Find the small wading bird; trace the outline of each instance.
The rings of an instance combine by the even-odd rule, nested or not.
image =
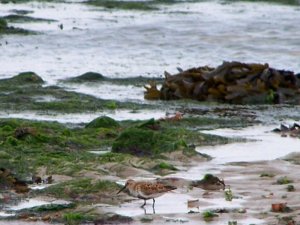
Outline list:
[[[129,179],[131,180],[128,180],[123,188],[119,190],[118,194],[124,190],[131,196],[139,198],[144,200],[144,204],[140,207],[144,207],[146,204],[146,200],[151,199],[153,199],[153,204],[152,206],[154,209],[155,199],[156,198],[164,194],[169,191],[177,189],[176,187],[168,185],[163,184],[163,183],[152,181],[136,181]]]

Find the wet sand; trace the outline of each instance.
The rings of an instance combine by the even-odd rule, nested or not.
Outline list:
[[[300,145],[300,140],[290,137],[284,138],[277,134],[266,132],[270,127],[261,127],[248,128],[234,133],[233,130],[221,131],[211,131],[211,133],[228,134],[230,133],[236,136],[245,137],[250,135],[257,142],[238,143],[220,146],[209,147],[211,152],[215,151],[214,158],[212,161],[201,163],[188,169],[169,176],[173,177],[198,180],[206,173],[212,173],[225,180],[228,189],[229,185],[233,195],[232,201],[226,201],[224,191],[211,191],[207,192],[199,188],[188,189],[186,186],[181,186],[176,190],[157,198],[154,212],[151,205],[152,201],[148,200],[148,205],[143,209],[139,207],[144,201],[135,199],[119,206],[100,206],[99,210],[116,213],[135,218],[136,224],[140,224],[140,219],[147,218],[152,220],[153,224],[157,224],[161,223],[172,224],[184,223],[189,224],[195,224],[204,223],[202,214],[206,211],[211,210],[219,212],[217,217],[213,217],[212,224],[228,224],[228,221],[237,221],[237,224],[245,225],[250,224],[288,224],[289,219],[279,219],[286,217],[291,217],[295,222],[300,221],[299,215],[300,211],[299,191],[300,185],[299,166],[282,159],[281,157],[298,150]],[[286,203],[288,212],[272,212],[271,207],[275,203]],[[187,206],[187,200],[196,200],[199,199],[199,209],[195,208],[189,209]],[[291,184],[277,184],[277,180],[285,176],[293,181]],[[224,150],[225,147],[227,153],[225,158],[217,153]],[[288,185],[293,185],[296,191],[287,191]],[[205,150],[198,149],[199,153]],[[265,158],[270,160],[257,160]],[[192,210],[195,213],[188,213]],[[248,148],[243,148],[246,144]],[[280,153],[277,150],[282,149]],[[274,151],[272,155],[272,148]]]

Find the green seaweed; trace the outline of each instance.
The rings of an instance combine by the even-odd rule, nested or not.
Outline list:
[[[224,192],[226,202],[227,201],[232,201],[234,197],[232,190],[229,188],[230,189],[226,189]]]
[[[153,218],[149,217],[142,217],[140,220],[140,222],[145,223],[149,223],[153,222]]]
[[[8,25],[6,20],[2,18],[0,18],[0,30],[5,29],[6,29]]]
[[[119,190],[119,186],[115,183],[111,181],[107,180],[103,180],[93,181],[92,179],[88,178],[79,178],[72,180],[51,186],[39,192],[59,198],[69,199],[76,200],[80,196],[84,196],[90,194],[100,193],[107,192],[115,192]]]
[[[120,126],[120,124],[118,122],[111,118],[106,116],[102,116],[100,117],[99,117],[95,119],[86,125],[86,128],[115,128]]]
[[[13,9],[11,10],[10,11],[10,12],[20,15],[25,15],[30,14],[35,12],[32,10],[18,9]]]
[[[61,211],[61,210],[74,208],[77,205],[74,203],[69,203],[67,204],[50,204],[38,206],[26,209],[20,210],[19,213],[38,213],[52,212]]]
[[[127,153],[139,156],[153,156],[154,154],[155,137],[155,133],[153,131],[136,128],[129,128],[120,134],[120,135],[114,142],[112,146],[112,150],[113,152],[122,153]]]
[[[0,18],[0,35],[4,34],[8,35],[6,34],[18,34],[25,35],[36,34],[35,32],[27,30],[21,28],[17,28],[12,26],[8,26],[7,20],[1,17]]]
[[[7,22],[20,23],[24,23],[28,22],[26,23],[35,22],[45,22],[49,23],[52,22],[56,22],[56,20],[40,18],[38,18],[22,15],[16,14],[18,15],[13,14],[9,15],[2,17],[3,20],[4,18]]]
[[[161,162],[159,163],[152,168],[152,171],[157,174],[165,174],[167,170],[169,172],[167,173],[177,171],[179,170],[174,166],[169,163],[165,162]]]
[[[44,82],[42,78],[35,73],[30,71],[28,72],[23,72],[11,78],[4,79],[0,80],[0,87],[7,86],[8,90],[12,84],[14,86],[35,85],[40,85],[44,84]]]
[[[62,2],[66,2],[63,0],[0,0],[0,3],[4,4],[11,3],[17,4],[30,2],[34,1],[43,2],[58,2],[56,3]]]
[[[204,211],[202,214],[202,216],[205,221],[209,221],[213,220],[214,217],[218,216],[218,215],[211,211]]]
[[[84,222],[91,221],[94,219],[93,217],[84,213],[76,212],[70,212],[63,214],[63,219],[65,223],[65,224],[70,225],[75,225],[80,224]]]
[[[157,10],[158,8],[152,5],[151,2],[145,1],[127,1],[107,0],[109,1],[101,0],[89,0],[87,3],[94,6],[98,6],[103,7],[109,9],[114,9],[133,10]]]
[[[152,127],[148,128],[149,124],[153,124],[153,120],[149,120],[149,121],[135,127],[130,127],[124,130],[115,140],[112,145],[112,150],[113,152],[130,154],[142,157],[144,156],[157,157],[164,153],[167,153],[175,151],[182,151],[186,154],[196,154],[193,146],[198,145],[202,145],[222,143],[228,143],[229,139],[211,135],[204,134],[187,129],[183,128],[174,128],[170,127],[166,124],[158,129],[151,129]]]
[[[288,185],[287,187],[287,191],[290,192],[294,192],[295,190],[295,189],[294,185]]]
[[[0,151],[4,157],[0,157],[0,166],[4,165],[20,174],[28,175],[39,167],[42,166],[46,166],[49,173],[55,173],[71,175],[80,171],[84,168],[88,168],[86,162],[95,162],[99,159],[87,151],[90,150],[105,148],[111,144],[115,136],[108,134],[106,129],[69,128],[56,122],[44,122],[16,119],[0,119]],[[16,137],[16,131],[21,129],[30,130],[31,133],[27,133],[26,135]],[[99,138],[99,136],[106,137],[103,139]]]
[[[100,155],[98,159],[99,163],[103,164],[107,163],[116,162],[122,162],[126,160],[124,159],[130,158],[130,155],[128,155],[120,153],[108,152],[108,153],[101,155]]]
[[[181,2],[184,0],[153,0],[145,1],[137,0],[139,1],[131,0],[122,1],[118,0],[90,0],[86,3],[96,6],[103,7],[109,9],[133,10],[141,10],[145,11],[154,10],[159,10],[159,5],[173,4]],[[188,0],[190,1],[183,1],[185,2],[196,2],[199,0]]]
[[[200,116],[194,116],[192,117],[184,117],[180,120],[173,123],[171,123],[167,121],[163,121],[160,123],[169,123],[169,126],[176,127],[189,127],[189,129],[215,129],[224,128],[228,127],[235,128],[245,127],[253,124],[253,121],[249,121],[242,118],[223,118],[225,117],[219,118],[215,118],[204,116],[198,117]]]
[[[286,184],[293,183],[293,182],[294,181],[286,176],[282,177],[281,177],[277,179],[276,183],[282,185]]]
[[[120,214],[112,214],[114,215],[108,214],[110,215],[104,215],[103,218],[96,218],[98,219],[94,220],[94,224],[130,224],[134,221],[133,220],[131,217],[119,215]]]
[[[299,5],[299,1],[297,0],[223,0],[226,2],[247,2],[264,3],[276,4],[291,5]]]
[[[87,72],[83,74],[76,77],[69,78],[64,80],[60,80],[60,82],[65,83],[69,83],[73,84],[80,83],[89,83],[91,82],[96,83],[94,82],[102,83],[120,85],[132,85],[142,87],[151,80],[156,82],[157,83],[162,83],[163,79],[161,78],[152,77],[152,78],[140,76],[135,77],[119,78],[112,78],[108,77],[96,72]]]
[[[275,176],[275,174],[271,173],[269,173],[265,172],[261,174],[260,177],[267,177],[271,178]]]
[[[116,108],[120,109],[127,108],[131,109],[133,108],[138,109],[150,107],[150,105],[128,102],[121,102],[101,99],[85,94],[75,92],[67,91],[60,87],[56,86],[43,86],[44,82],[38,75],[32,72],[23,72],[11,78],[0,80],[0,109],[11,110],[39,110],[43,112],[62,112],[66,113],[87,112],[93,112],[107,109],[111,110]],[[51,101],[38,101],[44,96],[50,96],[55,100]]]

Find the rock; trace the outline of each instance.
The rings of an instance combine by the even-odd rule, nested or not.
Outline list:
[[[94,72],[89,72],[85,73],[77,77],[70,79],[73,81],[83,81],[87,82],[92,81],[90,82],[101,81],[105,79],[105,78],[102,74]]]
[[[103,116],[99,117],[95,119],[88,124],[87,123],[86,128],[115,128],[120,126],[120,124],[118,122],[111,118],[106,116]]]
[[[16,128],[14,133],[14,137],[18,139],[21,139],[29,135],[33,135],[33,136],[36,134],[36,130],[34,128],[28,127],[19,127],[17,128]]]
[[[42,78],[35,73],[33,72],[24,72],[20,73],[16,76],[12,78],[10,79],[12,79],[19,83],[24,84],[28,83],[43,84],[44,82]]]
[[[194,181],[191,184],[192,187],[196,187],[201,188],[205,190],[211,191],[218,190],[223,190],[225,189],[225,185],[224,181],[215,176],[211,174],[206,174],[202,180]]]
[[[129,128],[122,132],[118,138],[115,141],[112,146],[112,151],[114,152],[131,154],[137,156],[153,156],[155,152],[152,152],[152,149],[154,137],[154,132],[155,131],[136,128]]]
[[[94,220],[94,225],[112,224],[128,224],[134,221],[133,220],[131,217],[123,216],[116,214],[105,218],[103,218]]]

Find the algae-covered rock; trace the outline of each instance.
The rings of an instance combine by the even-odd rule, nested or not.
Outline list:
[[[71,180],[60,183],[49,187],[40,191],[40,193],[44,193],[50,196],[52,196],[58,198],[72,199],[76,199],[81,196],[82,199],[86,198],[87,196],[92,194],[96,195],[100,195],[104,193],[111,193],[115,192],[119,189],[119,185],[112,181],[108,180],[96,180],[96,181],[89,178],[77,178],[72,180]],[[94,196],[95,199],[98,196]]]
[[[132,154],[132,155],[139,156],[163,157],[163,154],[178,151],[182,151],[185,155],[196,154],[196,153],[193,147],[189,147],[191,142],[195,143],[195,144],[203,141],[203,137],[198,133],[194,133],[191,131],[184,129],[180,129],[165,127],[160,127],[156,129],[157,127],[150,126],[146,126],[146,127],[138,125],[137,127],[131,127],[126,129],[117,137],[113,143],[112,148],[112,152]]]
[[[0,95],[0,108],[4,110],[32,110],[53,111],[66,113],[89,112],[94,112],[106,109],[135,109],[137,110],[143,108],[143,109],[153,107],[149,105],[132,102],[122,102],[115,100],[106,100],[86,94],[66,90],[62,87],[56,86],[43,86],[44,82],[39,76],[32,72],[25,72],[11,78],[0,79],[0,92],[5,94]]]
[[[10,158],[10,156],[6,151],[2,150],[0,150],[0,159],[6,159]]]
[[[8,25],[7,21],[3,18],[0,18],[0,35],[3,34],[21,34],[26,35],[31,34],[35,34],[35,32],[27,30],[21,28],[17,28],[12,26],[8,26]]]
[[[34,11],[32,10],[18,9],[13,9],[9,11],[12,13],[14,13],[20,15],[25,15],[34,13]]]
[[[56,22],[56,20],[40,18],[38,18],[22,15],[18,15],[13,14],[5,16],[2,18],[9,22],[17,23],[34,22],[48,22],[48,23],[52,22]]]
[[[0,18],[0,30],[6,29],[7,27],[7,21],[4,19]]]
[[[87,123],[86,128],[111,128],[118,127],[121,125],[118,122],[111,118],[106,116],[103,116],[99,117],[95,119],[88,124]]]
[[[42,78],[35,73],[33,72],[23,72],[11,78],[1,80],[5,85],[9,84],[16,85],[35,84],[43,84],[44,82]]]
[[[35,73],[33,72],[21,72],[23,73],[19,73],[17,76],[16,75],[13,79],[18,82],[23,83],[30,83],[43,84],[44,82],[42,78]]]
[[[211,174],[205,174],[205,177],[204,175],[203,179],[197,181],[197,180],[192,182],[191,185],[192,187],[196,187],[201,188],[205,190],[224,190],[225,188],[225,182],[219,178]]]
[[[108,78],[105,78],[102,74],[94,72],[87,72],[77,77],[72,78],[68,81],[77,82],[82,82],[80,81],[89,82],[102,81]]]
[[[114,152],[123,153],[127,153],[138,156],[152,156],[154,155],[153,148],[155,143],[155,139],[154,136],[155,136],[154,132],[155,131],[136,128],[129,128],[120,134],[120,135],[115,141],[112,146],[112,151]]]
[[[95,225],[108,224],[129,224],[134,221],[133,220],[131,217],[124,216],[116,214],[112,215],[105,215],[105,217],[100,219],[96,219],[94,222]]]
[[[159,121],[155,120],[156,119],[152,118],[150,119],[145,122],[144,122],[137,127],[142,128],[148,128],[154,130],[159,130],[160,128],[160,126]]]
[[[166,162],[161,162],[157,164],[152,168],[152,171],[156,174],[164,175],[169,174],[173,172],[178,171],[178,169],[173,165]]]
[[[106,1],[100,0],[90,0],[86,3],[95,6],[103,7],[105,8],[112,9],[117,8],[115,9],[132,10],[154,10],[159,9],[153,5],[152,2],[153,1],[120,1],[112,0],[114,1],[108,0],[104,0]]]

